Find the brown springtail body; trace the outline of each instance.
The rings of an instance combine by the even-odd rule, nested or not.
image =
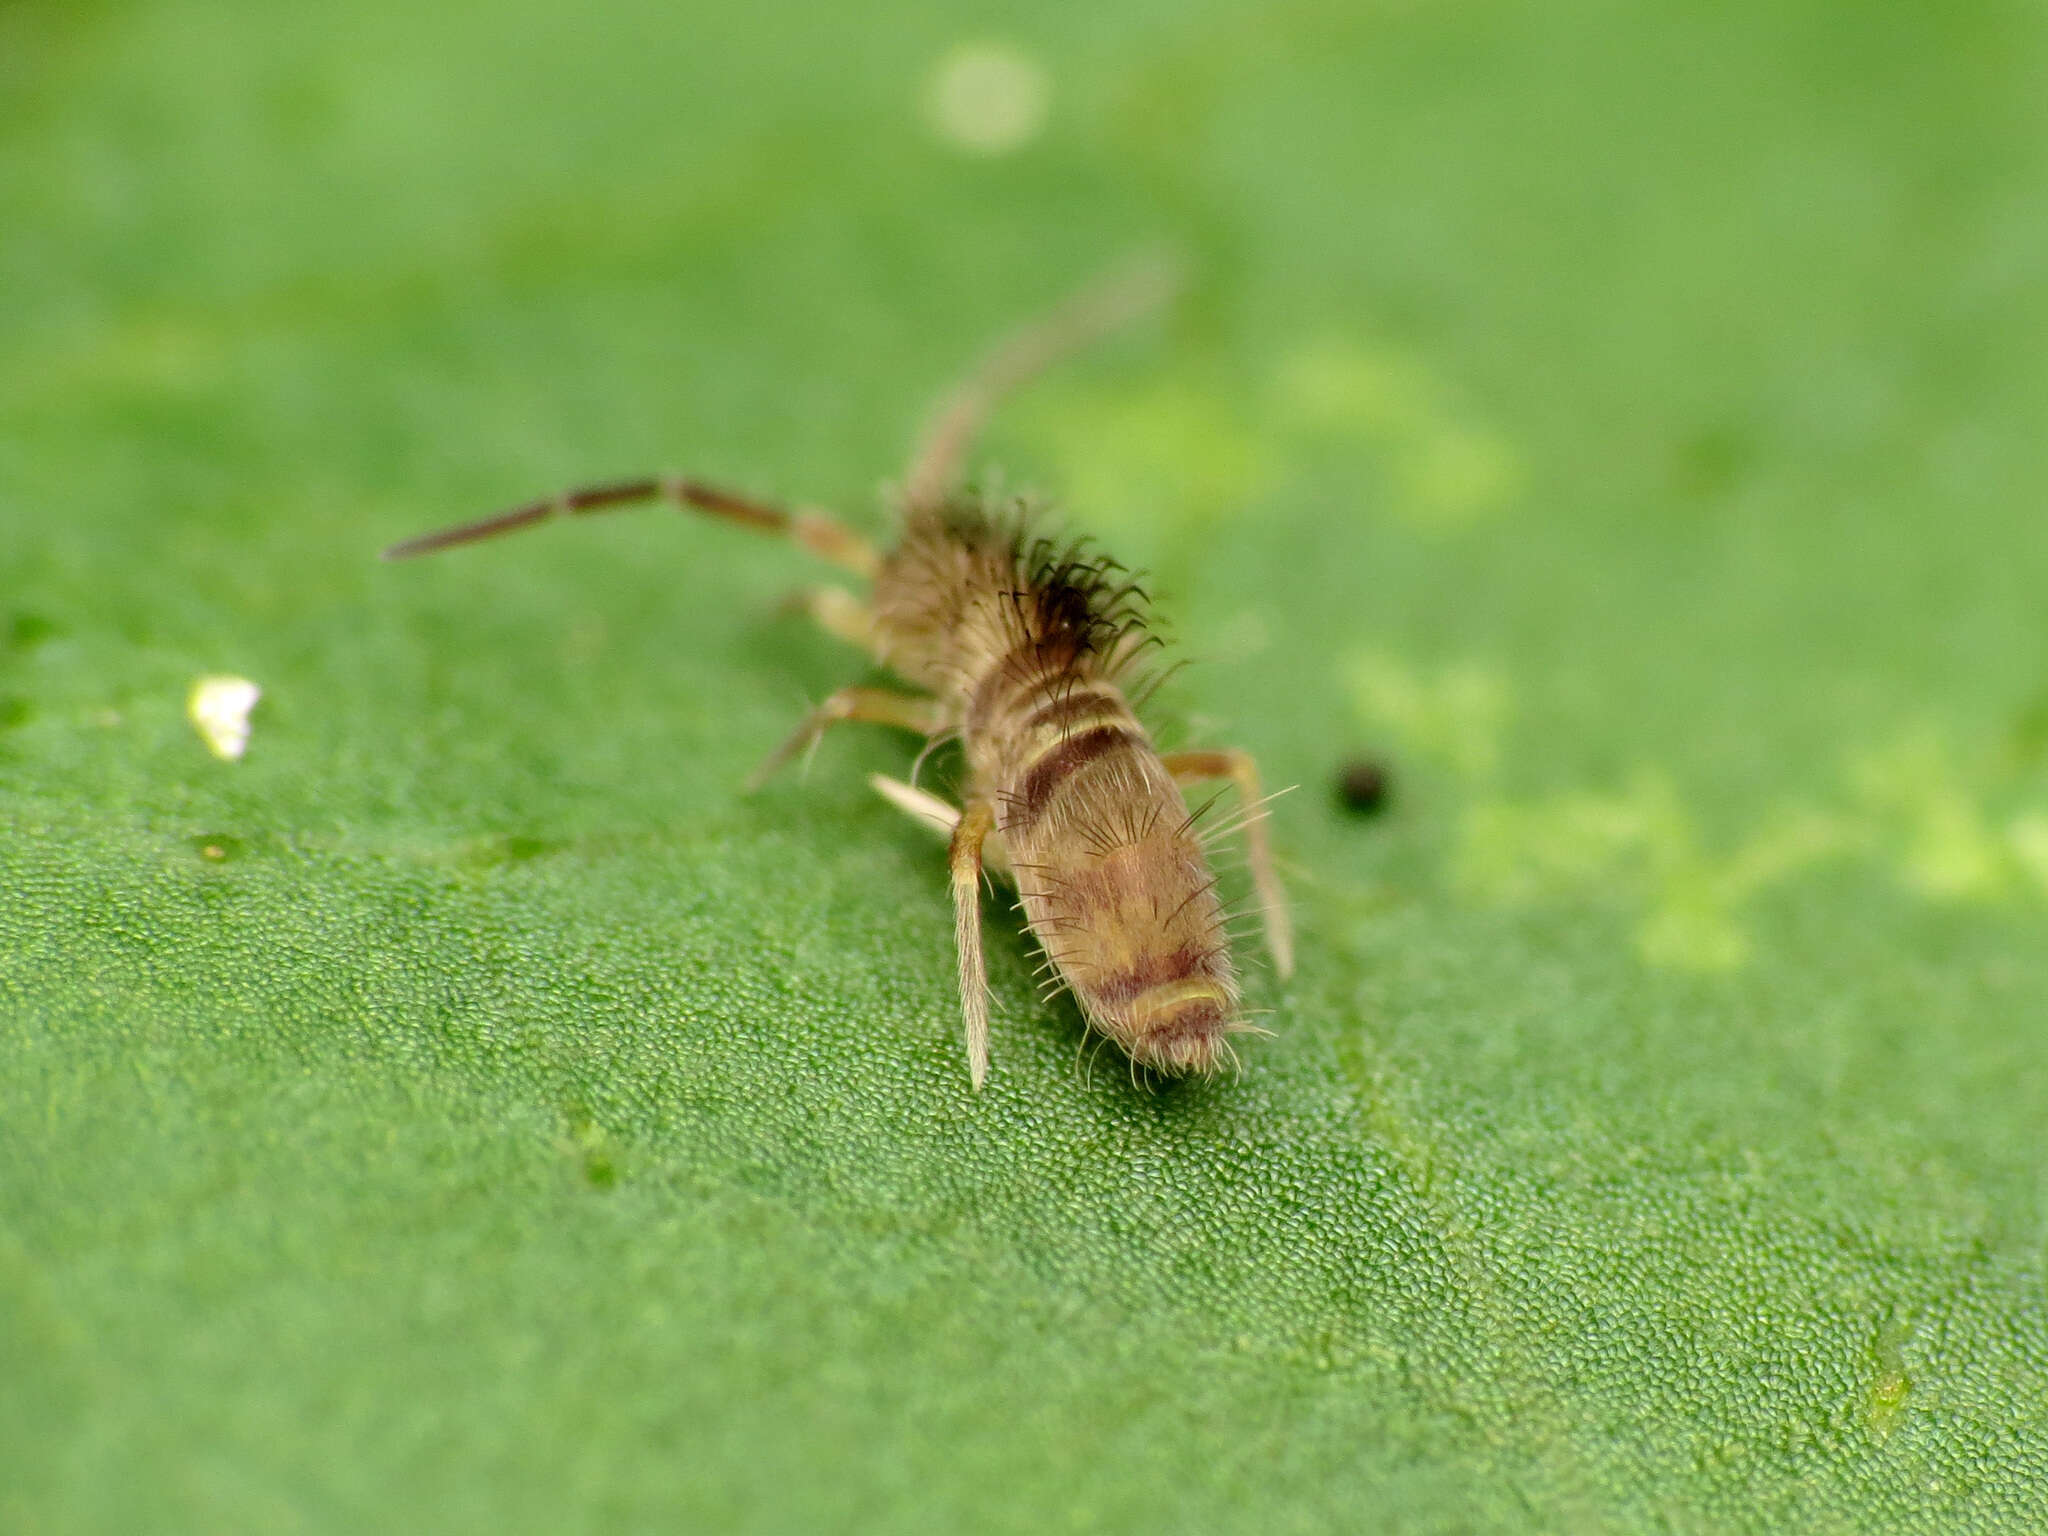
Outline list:
[[[997,347],[941,407],[913,457],[901,498],[901,536],[886,554],[827,514],[787,510],[687,478],[651,477],[584,489],[399,543],[384,552],[393,561],[484,539],[560,517],[661,500],[780,535],[872,583],[867,601],[836,585],[807,590],[802,605],[826,630],[861,647],[921,691],[844,688],[816,708],[754,775],[754,787],[839,721],[871,721],[962,743],[968,770],[963,807],[879,774],[873,783],[890,801],[948,833],[960,985],[971,1076],[978,1089],[987,1071],[989,1007],[978,910],[983,868],[1008,872],[1055,980],[1071,991],[1088,1023],[1120,1046],[1134,1064],[1170,1075],[1213,1071],[1230,1052],[1229,1035],[1248,1031],[1222,904],[1182,784],[1227,779],[1241,793],[1249,865],[1276,970],[1291,973],[1292,933],[1271,856],[1255,764],[1242,751],[1158,753],[1124,692],[1145,641],[1142,593],[1115,563],[1032,535],[1021,510],[996,508],[955,486],[958,467],[982,421],[1002,396],[1053,360],[1165,298],[1172,276],[1155,262],[1097,285]]]

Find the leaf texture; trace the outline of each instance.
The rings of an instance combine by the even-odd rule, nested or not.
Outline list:
[[[0,528],[0,1525],[10,1530],[2011,1531],[2047,1506],[2048,706],[2044,22],[2031,8],[1400,6],[1056,5],[973,26],[943,6],[353,5],[344,13],[154,0],[0,14]],[[1302,943],[1240,1080],[1136,1088],[1062,1003],[1040,1005],[1015,921],[990,921],[994,1071],[967,1090],[941,848],[865,788],[914,744],[850,727],[756,797],[737,787],[800,709],[864,667],[777,610],[803,558],[724,527],[647,512],[385,568],[382,543],[581,480],[667,467],[838,509],[868,527],[926,404],[986,338],[1162,234],[1185,247],[1194,283],[1177,311],[1051,376],[1003,413],[977,467],[1142,566],[1189,668],[1157,711],[1169,743],[1249,746],[1272,785]],[[996,35],[1048,106],[962,138],[929,109],[951,51]],[[203,675],[259,685],[243,759],[213,757],[183,711]],[[1360,752],[1387,768],[1384,810],[1346,811],[1331,786]]]

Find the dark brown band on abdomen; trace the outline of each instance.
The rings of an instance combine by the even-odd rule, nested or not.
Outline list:
[[[1214,980],[1211,969],[1219,953],[1212,943],[1196,939],[1162,952],[1143,955],[1128,968],[1108,975],[1091,975],[1075,989],[1086,1001],[1101,1009],[1120,1010],[1147,992],[1163,985],[1196,978]]]
[[[1128,726],[1105,724],[1067,737],[1045,750],[1018,779],[1014,787],[1003,795],[1004,808],[1003,827],[1004,832],[1028,832],[1064,782],[1089,764],[1122,747],[1138,747],[1144,745],[1144,737]]]

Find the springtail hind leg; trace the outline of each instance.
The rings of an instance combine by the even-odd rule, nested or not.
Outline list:
[[[967,805],[951,835],[949,853],[950,875],[955,907],[958,972],[972,1087],[978,1091],[985,1081],[988,1066],[989,1000],[979,918],[979,905],[983,844],[994,827],[995,813],[992,801],[978,800]]]
[[[940,797],[906,782],[878,773],[869,775],[869,784],[893,805],[943,839],[950,839],[963,814],[961,810]],[[997,879],[1014,880],[1014,871],[1009,861],[1006,844],[1000,832],[993,829],[985,835],[982,847],[982,868]]]
[[[650,476],[615,483],[579,488],[478,519],[407,539],[385,548],[382,558],[393,561],[411,558],[525,529],[551,520],[665,501],[784,537],[824,559],[860,575],[873,576],[881,559],[871,544],[828,514],[810,510],[790,510],[690,478]]]
[[[1256,895],[1262,909],[1267,943],[1278,974],[1284,981],[1293,971],[1293,931],[1284,893],[1275,868],[1258,774],[1254,759],[1242,750],[1181,752],[1165,755],[1162,760],[1170,773],[1182,783],[1227,778],[1237,787],[1241,803],[1240,822],[1245,832],[1247,859]]]

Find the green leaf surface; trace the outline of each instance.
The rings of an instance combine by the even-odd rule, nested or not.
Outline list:
[[[150,0],[0,11],[0,1528],[20,1530],[1992,1531],[2033,1529],[2048,1501],[2048,516],[2048,26],[2035,6],[1332,4],[269,6]],[[1274,784],[1302,951],[1240,1079],[1145,1091],[1035,994],[1026,936],[993,922],[994,1073],[967,1091],[939,848],[866,789],[913,744],[851,729],[755,798],[737,786],[801,708],[865,666],[776,611],[802,557],[701,520],[622,516],[391,568],[381,543],[577,481],[665,466],[844,511],[873,527],[920,412],[981,343],[1134,247],[1167,239],[1195,273],[1178,309],[1049,377],[1002,415],[983,458],[1154,576],[1189,669],[1160,710],[1167,739],[1252,747]],[[930,104],[959,48],[995,38],[1049,89],[1043,129],[1007,153],[972,153]],[[214,759],[183,713],[194,680],[224,672],[261,684],[245,759]],[[1391,765],[1385,813],[1347,814],[1327,786],[1356,752]]]

